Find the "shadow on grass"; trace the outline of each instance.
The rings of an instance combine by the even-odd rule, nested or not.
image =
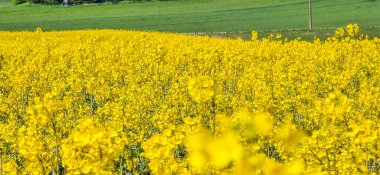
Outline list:
[[[334,34],[336,29],[316,29],[311,32],[307,30],[281,30],[261,31],[257,31],[259,35],[259,38],[266,38],[271,34],[281,34],[283,39],[284,38],[288,38],[289,40],[293,40],[299,38],[302,40],[311,41],[313,41],[315,37],[316,37],[322,40],[326,40],[328,37],[332,37]],[[251,38],[251,31],[242,31],[238,32],[202,32],[190,33],[191,35],[202,36],[208,36],[218,38],[230,38],[235,39],[239,38],[245,40],[250,40]],[[371,26],[369,27],[362,27],[360,33],[360,34],[367,35],[371,38],[378,37],[380,37],[380,26]]]

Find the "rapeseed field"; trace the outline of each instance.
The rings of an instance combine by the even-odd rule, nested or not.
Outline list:
[[[261,39],[256,32],[252,32],[252,41],[221,39],[166,33],[113,30],[93,30],[45,32],[40,27],[34,32],[0,32],[0,174],[48,174],[52,175],[65,174],[212,174],[261,175],[280,174],[284,175],[311,174],[378,174],[380,167],[380,68],[380,39],[367,37],[359,34],[359,26],[350,23],[346,28],[337,30],[334,37],[322,41],[317,38],[311,42],[298,39],[289,41],[280,35],[273,35]]]

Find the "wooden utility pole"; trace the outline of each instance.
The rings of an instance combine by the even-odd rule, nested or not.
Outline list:
[[[309,0],[309,30],[311,33],[312,29],[312,2],[313,1]]]

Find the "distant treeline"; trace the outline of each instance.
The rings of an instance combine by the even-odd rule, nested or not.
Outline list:
[[[131,2],[131,3],[135,2],[139,2],[158,1],[170,1],[168,0],[67,0],[69,5],[78,5],[88,3],[102,3],[107,2],[118,3],[122,1],[127,2]],[[53,5],[62,4],[64,3],[64,0],[11,0],[14,6],[15,5],[26,3],[39,4]]]

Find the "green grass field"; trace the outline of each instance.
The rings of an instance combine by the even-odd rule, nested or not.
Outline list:
[[[331,35],[335,28],[344,26],[348,23],[357,23],[363,28],[363,32],[372,36],[380,36],[380,4],[380,0],[313,0],[314,29],[318,29],[314,33],[307,32],[308,16],[308,0],[302,0],[188,0],[142,3],[121,3],[116,5],[108,4],[96,4],[73,6],[66,8],[59,5],[49,6],[24,4],[16,6],[12,6],[9,0],[0,0],[0,30],[33,30],[38,26],[46,30],[98,29],[104,28],[142,30],[151,30],[186,33],[203,32],[209,33],[228,32],[228,34],[222,33],[224,35],[247,37],[252,30],[256,30],[263,34],[275,30],[291,38],[297,36],[311,38],[315,35],[323,37]]]

